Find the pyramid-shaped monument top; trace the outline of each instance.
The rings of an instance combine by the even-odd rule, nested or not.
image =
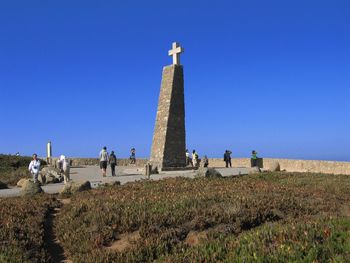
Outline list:
[[[172,47],[172,49],[168,51],[169,56],[172,56],[173,58],[173,65],[180,65],[180,54],[184,52],[184,50],[181,46],[180,48],[180,44],[176,42],[173,42]]]

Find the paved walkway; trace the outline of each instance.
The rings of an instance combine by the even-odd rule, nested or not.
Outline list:
[[[101,172],[98,166],[87,166],[81,167],[71,168],[71,179],[74,181],[90,181],[93,188],[95,188],[102,184],[111,182],[116,181],[120,181],[121,185],[130,182],[139,181],[147,178],[143,175],[143,169],[135,167],[116,167],[117,176],[112,178],[110,170],[107,171],[107,177],[102,177]],[[166,178],[183,177],[194,178],[195,172],[196,171],[190,170],[186,171],[170,171],[162,172],[159,174],[151,175],[151,180],[158,180]],[[248,168],[216,168],[224,176],[232,176],[243,175],[248,173]],[[58,183],[56,184],[49,184],[42,187],[44,192],[52,194],[58,193],[63,188],[64,184],[62,183]],[[0,197],[9,197],[20,196],[20,192],[21,188],[15,187],[16,188],[6,189],[0,190]]]

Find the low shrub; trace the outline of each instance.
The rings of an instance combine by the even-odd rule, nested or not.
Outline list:
[[[179,262],[197,262],[238,261],[243,258],[248,262],[262,259],[270,253],[269,245],[257,241],[266,237],[284,235],[284,240],[294,240],[289,236],[294,232],[293,227],[302,228],[303,226],[316,229],[318,225],[311,225],[318,220],[331,216],[341,218],[342,212],[340,204],[345,205],[349,198],[349,193],[341,192],[343,196],[339,200],[338,192],[334,192],[326,187],[329,176],[322,177],[317,187],[311,183],[319,178],[312,174],[306,188],[298,183],[304,177],[288,175],[288,180],[278,172],[260,176],[252,176],[233,178],[168,179],[154,182],[141,182],[128,184],[123,186],[100,189],[74,195],[70,204],[63,208],[57,222],[58,236],[70,258],[75,262],[147,262],[154,261]],[[323,243],[316,243],[315,251],[322,250],[319,254],[311,254],[307,256],[297,253],[297,246],[289,248],[295,250],[289,258],[278,249],[273,250],[270,259],[284,258],[298,261],[306,259],[319,260],[325,257],[329,259],[337,259],[335,243],[328,243],[330,253],[323,249]],[[133,241],[123,251],[110,249],[121,237],[139,234],[139,239]],[[187,240],[190,235],[206,237],[199,246],[190,246]],[[316,234],[306,242],[306,249],[313,245],[313,240],[318,238]],[[339,225],[338,232],[347,231],[346,222]],[[344,258],[347,252],[345,242],[339,253]],[[348,184],[343,181],[348,179],[341,176],[336,181],[340,184]],[[339,221],[321,221],[317,224],[335,224]],[[251,247],[259,247],[253,254]],[[348,240],[348,234],[343,237]]]
[[[15,186],[20,179],[25,178],[31,178],[31,175],[27,167],[21,167],[15,170],[14,171],[11,167],[10,169],[6,168],[0,168],[0,179],[4,184],[9,185]]]
[[[349,262],[350,256],[350,218],[331,219],[327,219],[321,219],[305,222],[290,222],[286,224],[268,224],[238,236],[222,236],[216,239],[207,240],[198,246],[189,249],[181,250],[176,254],[162,257],[160,261],[173,262],[269,262]]]
[[[234,178],[202,178],[190,179],[182,178],[137,182],[115,187],[104,187],[74,194],[62,209],[55,219],[55,232],[68,258],[74,262],[215,262],[350,262],[350,181],[348,176],[293,173],[281,173],[277,172]],[[49,210],[60,205],[55,198],[44,194],[29,198],[0,199],[0,262],[47,262],[51,261],[45,242],[44,220]]]
[[[0,262],[48,262],[50,258],[45,247],[44,238],[44,223],[48,210],[59,206],[58,201],[52,197],[43,194],[29,198],[16,198],[0,199]]]
[[[23,178],[29,178],[31,177],[30,173],[28,169],[29,164],[32,159],[31,157],[20,156],[4,155],[0,155],[0,181],[7,185],[15,186],[18,181]],[[45,160],[40,160],[43,167],[47,164]]]

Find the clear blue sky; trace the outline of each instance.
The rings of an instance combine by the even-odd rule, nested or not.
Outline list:
[[[231,149],[235,157],[247,157],[254,148],[264,157],[341,160],[350,161],[350,1],[266,0],[236,0],[118,1],[70,1],[2,0],[0,4],[0,105],[1,114],[0,153],[44,154],[47,141],[52,140],[54,155],[65,154],[69,156],[96,156],[103,145],[115,150],[120,157],[129,155],[129,148],[136,147],[138,156],[149,157],[161,79],[162,67],[172,62],[167,53],[173,41],[179,41],[186,49],[182,59],[185,72],[185,92],[187,147],[197,149],[200,155],[221,157],[225,149]]]

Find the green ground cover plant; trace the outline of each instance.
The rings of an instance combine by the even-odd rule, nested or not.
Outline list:
[[[181,178],[131,183],[121,186],[111,186],[74,194],[62,204],[55,196],[43,194],[28,198],[16,198],[0,199],[0,262],[53,262],[52,250],[47,228],[48,218],[51,218],[51,228],[59,240],[67,259],[74,263],[105,262],[350,262],[350,178],[344,175],[326,175],[306,173],[291,173],[277,172],[231,178],[201,178],[191,179]],[[62,207],[53,218],[54,208]]]
[[[28,169],[29,164],[32,159],[31,157],[22,156],[4,155],[0,155],[0,182],[2,182],[4,186],[5,189],[7,185],[12,186],[16,185],[17,182],[22,178],[29,178],[31,177],[30,173]],[[46,165],[45,161],[41,160],[42,165]]]
[[[20,262],[50,262],[50,257],[45,247],[44,236],[44,223],[49,210],[59,206],[60,204],[55,198],[49,195],[41,194],[34,197],[29,197],[0,199],[0,262],[7,262],[11,263]]]
[[[235,178],[209,179],[205,178],[191,179],[178,178],[152,182],[141,182],[91,191],[74,195],[70,203],[63,208],[56,222],[58,236],[69,258],[75,262],[216,262],[279,262],[284,261],[307,262],[349,262],[350,256],[349,220],[350,188],[350,178],[342,175],[325,175],[298,173],[267,173],[259,176],[255,175]]]

